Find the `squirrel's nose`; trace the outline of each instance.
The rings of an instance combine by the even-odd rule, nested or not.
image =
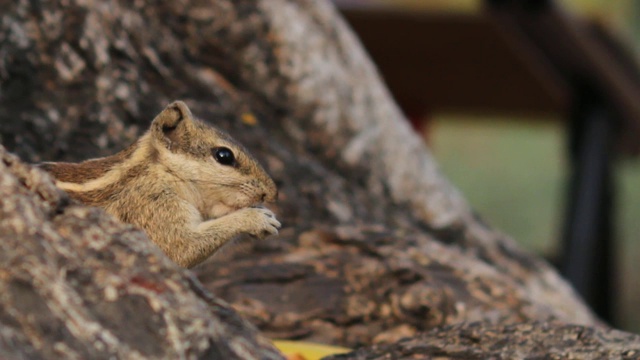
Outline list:
[[[263,192],[261,196],[261,202],[269,201],[270,202],[274,200],[275,198],[275,196],[270,196],[265,192]],[[277,197],[277,194],[276,195]]]
[[[276,190],[274,191],[266,191],[262,192],[260,199],[261,202],[273,202],[277,199],[278,193],[278,191]]]
[[[266,177],[265,181],[261,184],[260,188],[261,192],[260,194],[260,198],[262,202],[272,202],[276,201],[278,194],[278,190],[274,181],[270,177]]]

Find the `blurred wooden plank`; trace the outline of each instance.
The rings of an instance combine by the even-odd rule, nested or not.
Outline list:
[[[533,10],[523,2],[510,0],[487,0],[489,13],[500,25],[516,28],[536,46],[544,56],[562,75],[571,85],[574,96],[584,96],[586,92],[591,92],[591,96],[604,98],[614,114],[614,121],[620,123],[618,147],[627,153],[640,154],[640,72],[636,59],[618,43],[616,39],[601,28],[597,28],[584,19],[570,14],[554,2],[540,3],[539,8]]]
[[[521,42],[506,33],[489,18],[473,14],[455,13],[404,12],[386,8],[349,7],[342,9],[344,15],[356,32],[379,68],[391,91],[403,109],[411,115],[425,111],[434,112],[479,113],[556,114],[567,110],[568,92],[564,82],[526,42]]]

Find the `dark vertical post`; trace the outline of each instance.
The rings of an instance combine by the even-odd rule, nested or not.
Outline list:
[[[612,322],[613,270],[613,239],[612,235],[613,183],[612,173],[613,161],[613,142],[616,130],[615,116],[600,97],[585,93],[583,88],[575,90],[578,97],[571,119],[569,133],[571,170],[569,188],[569,201],[565,227],[561,271],[599,316],[606,321]]]

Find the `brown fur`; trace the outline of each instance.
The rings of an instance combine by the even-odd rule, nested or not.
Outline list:
[[[86,181],[99,178],[114,166],[127,160],[138,146],[136,142],[126,149],[112,156],[84,161],[81,163],[68,163],[62,162],[56,163],[46,162],[38,165],[48,172],[60,181],[67,182]]]
[[[98,190],[86,191],[67,191],[72,198],[88,205],[102,207],[106,207],[112,199],[117,198],[122,189],[127,187],[134,179],[145,176],[145,168],[142,166],[138,166],[129,170],[122,176],[120,181],[116,183],[110,184]],[[73,175],[67,168],[65,176]]]
[[[202,262],[225,243],[240,234],[245,233],[258,237],[277,233],[280,224],[270,210],[256,206],[265,201],[274,201],[277,194],[275,184],[253,157],[244,148],[225,133],[193,118],[185,103],[178,101],[170,105],[154,119],[148,132],[130,147],[113,156],[76,163],[45,163],[40,166],[55,177],[57,185],[68,192],[71,197],[86,204],[101,207],[121,220],[143,228],[154,242],[170,257],[180,265],[190,267]],[[233,152],[236,162],[233,166],[219,164],[212,155],[218,147],[226,147]]]

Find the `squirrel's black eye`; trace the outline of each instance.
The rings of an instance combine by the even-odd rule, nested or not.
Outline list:
[[[233,152],[229,149],[225,147],[221,147],[217,148],[211,149],[214,157],[217,162],[223,165],[231,166],[235,166],[236,162]]]

